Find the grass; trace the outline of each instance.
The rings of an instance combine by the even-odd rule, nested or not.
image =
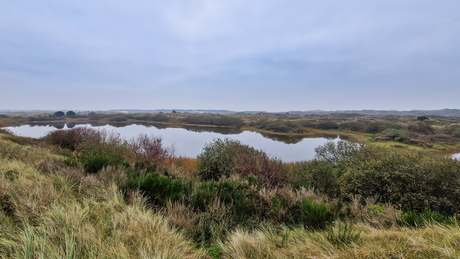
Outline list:
[[[222,251],[222,258],[350,258],[452,258],[460,258],[460,227],[456,226],[442,226],[434,224],[422,229],[395,228],[389,229],[377,229],[363,224],[355,226],[361,231],[357,239],[355,233],[346,238],[346,245],[337,245],[339,239],[341,243],[343,239],[332,238],[325,232],[308,232],[301,229],[295,229],[291,231],[286,239],[287,227],[280,230],[273,226],[268,226],[258,231],[250,232],[239,229],[233,232],[226,242],[221,243]]]
[[[191,241],[186,239],[183,234],[171,227],[166,218],[145,207],[145,199],[138,193],[132,192],[124,195],[119,188],[108,170],[95,175],[86,176],[82,170],[65,167],[59,159],[47,161],[47,156],[54,156],[43,150],[34,150],[1,140],[2,152],[0,159],[0,201],[1,205],[0,216],[0,258],[200,258],[207,258],[207,253],[194,247]],[[49,168],[59,168],[59,170],[40,170],[41,160],[50,162]],[[11,177],[13,171],[15,176]]]
[[[245,258],[460,258],[460,228],[455,218],[443,217],[435,213],[413,214],[402,214],[389,204],[377,205],[374,200],[361,201],[354,196],[342,206],[337,206],[341,201],[304,187],[294,190],[289,185],[257,188],[248,180],[233,176],[214,183],[197,180],[194,170],[198,159],[169,157],[163,162],[168,166],[167,179],[181,179],[192,182],[190,190],[197,194],[200,190],[206,200],[200,209],[188,200],[165,200],[162,207],[154,208],[138,190],[128,190],[124,188],[129,180],[130,169],[125,166],[108,165],[90,175],[86,173],[82,164],[69,163],[68,158],[74,155],[38,142],[31,142],[26,139],[16,140],[6,133],[0,133],[0,258]],[[236,203],[245,204],[251,206],[246,210],[254,214],[268,208],[265,218],[250,218],[234,219]],[[285,217],[298,214],[306,221],[290,225]],[[205,186],[218,188],[220,196],[205,196]],[[241,184],[245,186],[245,202],[238,200]],[[400,219],[417,224],[398,224]],[[254,204],[248,202],[254,198]]]

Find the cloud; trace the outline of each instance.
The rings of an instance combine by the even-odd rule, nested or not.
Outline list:
[[[3,94],[0,101],[7,108],[53,108],[57,105],[49,101],[71,88],[83,109],[136,108],[192,108],[285,110],[370,108],[401,109],[424,108],[420,101],[434,100],[433,107],[444,108],[448,104],[453,108],[460,108],[454,96],[460,96],[460,91],[457,87],[459,66],[460,20],[457,13],[460,3],[449,1],[438,3],[430,1],[390,1],[380,2],[359,0],[349,1],[206,1],[110,1],[7,1],[0,3],[0,81]],[[421,89],[427,91],[427,95],[408,95]],[[20,97],[31,100],[25,104],[14,101]],[[334,102],[320,102],[327,97]]]

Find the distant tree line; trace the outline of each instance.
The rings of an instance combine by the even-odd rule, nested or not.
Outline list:
[[[191,124],[211,125],[220,126],[228,126],[241,127],[244,125],[244,121],[241,119],[236,117],[217,115],[190,115],[185,118],[181,121]]]

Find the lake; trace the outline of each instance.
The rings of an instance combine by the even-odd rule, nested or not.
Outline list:
[[[174,147],[176,156],[195,157],[200,154],[207,143],[211,143],[213,139],[222,138],[228,138],[241,141],[242,143],[263,151],[286,162],[290,162],[314,159],[315,153],[314,149],[330,140],[336,141],[340,140],[340,136],[333,136],[318,138],[289,137],[271,134],[261,134],[256,132],[246,131],[242,131],[238,129],[193,127],[177,128],[167,127],[163,125],[140,125],[136,124],[128,125],[94,125],[84,124],[79,126],[84,126],[96,129],[102,129],[119,133],[123,138],[128,139],[135,137],[142,133],[162,137],[164,145]],[[41,138],[51,131],[59,129],[67,129],[76,125],[25,125],[14,127],[4,127],[16,135],[21,136],[37,138]]]

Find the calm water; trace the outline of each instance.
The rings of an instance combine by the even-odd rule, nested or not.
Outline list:
[[[276,157],[288,162],[295,161],[299,161],[312,159],[315,155],[314,149],[318,146],[324,144],[328,139],[326,138],[305,138],[297,137],[291,138],[283,136],[269,135],[263,135],[259,133],[234,129],[212,128],[201,128],[197,127],[191,128],[167,128],[164,126],[124,125],[117,127],[110,125],[90,126],[92,125],[78,125],[111,131],[118,133],[124,138],[129,139],[136,136],[141,133],[162,137],[165,144],[174,147],[176,156],[195,157],[201,152],[206,143],[211,143],[213,139],[222,138],[228,138],[241,141],[242,143],[264,151],[271,156]],[[16,127],[5,127],[16,135],[37,138],[43,137],[49,132],[59,128],[66,129],[75,125],[56,125],[52,126],[34,125],[24,125]],[[329,139],[339,140],[338,136],[334,136]]]

